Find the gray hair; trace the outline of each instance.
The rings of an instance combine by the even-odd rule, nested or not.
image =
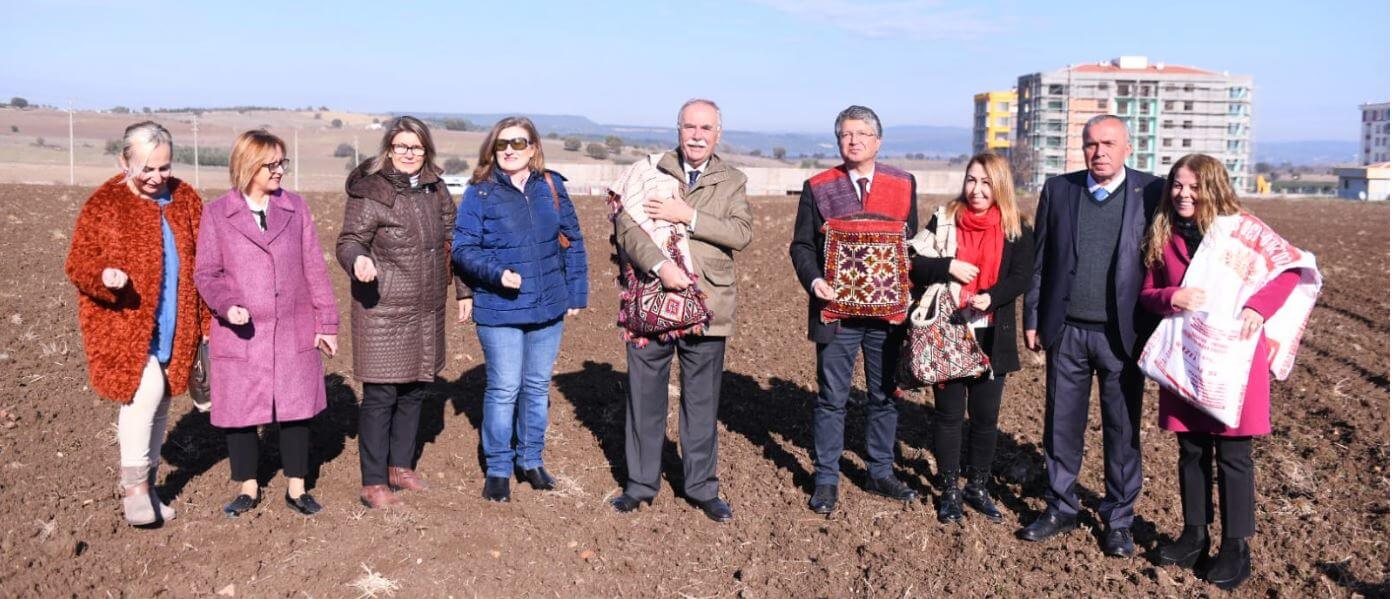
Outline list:
[[[150,151],[162,145],[169,145],[172,153],[173,145],[172,136],[166,128],[153,121],[143,121],[131,125],[124,130],[121,155],[127,162],[127,178],[143,170],[145,166],[143,162],[139,165],[130,162],[131,158],[130,152],[134,147],[139,146],[146,148]]]
[[[1102,114],[1091,117],[1085,124],[1082,131],[1083,140],[1087,138],[1089,130],[1094,126],[1106,122],[1114,122],[1120,125],[1125,133],[1128,143],[1130,133],[1125,121],[1116,115],[1110,114]]]
[[[834,127],[834,133],[839,139],[843,122],[849,120],[858,120],[866,122],[874,126],[876,137],[883,138],[883,130],[879,119],[875,112],[870,108],[858,105],[852,105],[843,110],[837,115]]]
[[[682,116],[687,108],[693,105],[701,104],[706,105],[715,110],[717,117],[717,129],[723,129],[723,118],[719,107],[714,101],[703,98],[692,98],[683,103],[678,112],[677,119],[677,126],[679,130],[682,125]]]

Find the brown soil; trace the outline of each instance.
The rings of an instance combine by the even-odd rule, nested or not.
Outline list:
[[[939,526],[928,503],[901,506],[863,493],[862,420],[852,409],[841,510],[826,519],[804,507],[811,484],[809,415],[816,388],[812,345],[804,339],[804,300],[785,254],[795,206],[789,197],[757,200],[755,245],[739,256],[742,332],[730,342],[721,412],[721,479],[737,519],[726,526],[710,522],[670,491],[682,477],[677,449],[670,444],[663,463],[670,482],[654,505],[628,517],[614,514],[604,505],[623,481],[624,361],[601,201],[585,200],[581,211],[591,251],[592,307],[570,323],[556,371],[546,457],[560,490],[546,494],[515,484],[512,504],[483,503],[478,445],[483,374],[481,352],[471,326],[450,328],[450,361],[424,407],[419,468],[434,487],[391,512],[359,508],[355,405],[359,396],[346,349],[328,364],[329,409],[314,424],[314,492],[328,509],[310,520],[293,514],[278,499],[285,489],[274,450],[262,452],[266,502],[239,520],[224,519],[218,508],[233,496],[222,435],[182,397],[174,401],[160,491],[179,511],[178,518],[153,531],[125,526],[115,497],[114,407],[88,389],[71,288],[61,273],[73,222],[89,189],[0,185],[5,288],[0,295],[0,596],[186,596],[234,593],[243,596],[358,596],[368,570],[397,583],[399,596],[723,596],[1182,595],[1213,592],[1190,571],[1155,567],[1146,558],[1108,559],[1100,554],[1095,516],[1086,517],[1084,530],[1040,545],[1016,541],[1011,533],[1042,507],[1042,367],[1032,363],[1007,386],[996,473],[1007,524],[994,525],[970,514],[963,526]],[[1254,212],[1319,258],[1327,281],[1293,376],[1273,388],[1274,435],[1257,441],[1259,532],[1252,543],[1256,571],[1239,595],[1388,595],[1388,207],[1337,201],[1252,202]],[[1157,428],[1151,389],[1143,422],[1145,487],[1134,532],[1144,552],[1170,539],[1181,526],[1173,436]],[[933,494],[928,401],[915,395],[901,404],[899,474],[927,497]],[[1082,486],[1085,507],[1095,510],[1102,488],[1100,421],[1093,412]],[[311,195],[326,248],[332,242],[342,206],[337,195]],[[332,268],[339,299],[346,298],[346,276]]]

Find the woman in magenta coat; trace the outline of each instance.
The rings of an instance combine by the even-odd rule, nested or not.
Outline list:
[[[1206,559],[1209,546],[1208,524],[1213,520],[1212,496],[1213,462],[1216,457],[1223,532],[1221,548],[1205,574],[1207,579],[1224,590],[1237,587],[1250,575],[1250,552],[1246,540],[1255,533],[1255,486],[1252,456],[1252,437],[1270,434],[1270,398],[1268,344],[1261,326],[1283,305],[1300,279],[1297,270],[1286,270],[1249,299],[1242,310],[1242,336],[1259,335],[1238,426],[1230,428],[1161,386],[1159,404],[1160,427],[1177,433],[1179,448],[1178,471],[1185,525],[1179,539],[1159,550],[1159,562],[1190,567]],[[1223,164],[1207,155],[1190,154],[1177,161],[1169,175],[1169,202],[1162,202],[1149,233],[1145,258],[1147,269],[1139,299],[1143,308],[1163,316],[1202,308],[1207,299],[1203,289],[1181,286],[1191,259],[1216,216],[1242,213]]]
[[[232,479],[241,483],[240,493],[223,510],[228,517],[235,517],[259,504],[257,426],[279,423],[280,448],[287,484],[286,503],[301,514],[312,515],[322,508],[303,486],[309,467],[309,420],[327,407],[320,350],[331,356],[337,351],[338,312],[312,216],[304,199],[281,188],[280,181],[289,166],[283,141],[263,130],[244,132],[235,142],[229,162],[233,188],[203,209],[194,281],[215,316],[209,342],[212,425],[226,429]]]

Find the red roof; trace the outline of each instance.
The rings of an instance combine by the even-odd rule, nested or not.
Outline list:
[[[1111,63],[1102,64],[1092,63],[1087,63],[1070,67],[1071,71],[1079,73],[1135,73],[1197,75],[1219,75],[1219,73],[1187,66],[1165,64],[1162,70],[1156,63],[1148,64],[1146,68],[1140,69],[1124,69]]]

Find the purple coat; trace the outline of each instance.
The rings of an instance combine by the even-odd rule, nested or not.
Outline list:
[[[1250,371],[1240,419],[1237,428],[1228,428],[1220,421],[1196,408],[1162,387],[1159,396],[1159,423],[1162,428],[1176,432],[1201,432],[1231,437],[1265,435],[1271,432],[1270,407],[1270,366],[1262,357],[1270,354],[1265,333],[1261,331]],[[1171,305],[1172,298],[1180,288],[1191,259],[1179,234],[1172,234],[1170,241],[1164,248],[1163,263],[1147,270],[1138,301],[1145,309],[1162,316],[1169,316],[1180,311]],[[1280,308],[1299,281],[1299,271],[1291,270],[1279,275],[1249,299],[1244,307],[1251,308],[1268,319]]]
[[[323,361],[315,345],[315,334],[337,334],[338,322],[336,303],[312,217],[304,198],[284,190],[270,196],[266,213],[267,229],[261,232],[240,191],[232,190],[205,206],[198,238],[194,282],[216,317],[211,327],[209,347],[212,402],[211,421],[215,427],[234,428],[311,418],[326,408]],[[249,323],[234,327],[224,319],[232,306],[243,306],[251,314]]]

